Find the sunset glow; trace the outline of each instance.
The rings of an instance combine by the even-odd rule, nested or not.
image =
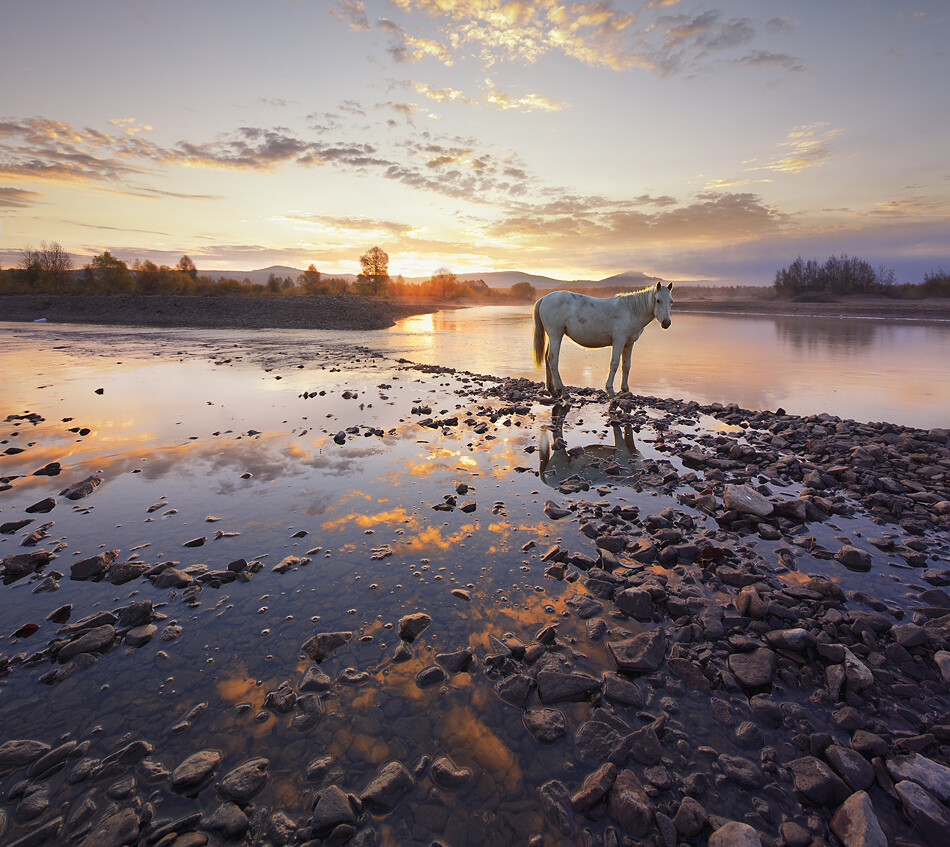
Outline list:
[[[562,278],[602,278],[627,269],[676,278],[764,285],[794,257],[850,253],[895,269],[898,282],[919,282],[925,272],[950,268],[950,167],[946,156],[949,11],[944,2],[800,4],[723,0],[710,6],[690,0],[572,3],[556,0],[340,0],[330,3],[94,3],[11,3],[4,11],[3,92],[0,113],[0,267],[16,266],[22,248],[58,240],[80,266],[97,252],[173,265],[184,252],[203,270],[315,265],[323,273],[359,273],[358,256],[376,243],[389,253],[392,275],[425,276],[442,267],[462,274],[514,269]]]

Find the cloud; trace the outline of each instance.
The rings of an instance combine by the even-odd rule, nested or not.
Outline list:
[[[417,92],[429,99],[438,102],[460,102],[466,104],[473,102],[460,91],[452,88],[433,89],[428,84],[420,82],[411,83]]]
[[[41,193],[19,188],[0,186],[0,208],[21,208],[32,204],[34,200],[42,196]]]
[[[803,72],[805,68],[801,61],[786,53],[778,53],[767,51],[756,51],[734,60],[735,64],[753,67],[761,67],[770,66],[796,73]]]
[[[567,104],[554,101],[542,95],[531,93],[518,97],[514,97],[497,89],[488,92],[484,98],[488,106],[504,111],[515,110],[525,112],[537,111],[548,112],[555,112],[564,109]]]
[[[361,0],[339,0],[337,6],[328,10],[328,13],[333,16],[345,21],[351,29],[359,31],[367,31],[371,28],[366,15],[364,2]]]
[[[749,168],[750,171],[768,171],[780,173],[797,174],[809,168],[822,166],[830,159],[833,150],[832,141],[843,131],[839,129],[825,129],[830,125],[824,121],[812,124],[796,127],[788,133],[787,139],[777,145],[784,153],[762,164]]]

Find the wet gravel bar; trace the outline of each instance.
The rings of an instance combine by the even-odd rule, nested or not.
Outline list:
[[[0,841],[12,845],[480,845],[542,844],[761,847],[944,845],[950,824],[950,433],[839,419],[574,389],[572,407],[554,406],[538,383],[465,373],[316,344],[266,351],[248,341],[185,344],[177,337],[161,357],[253,374],[272,396],[280,384],[279,425],[252,427],[263,393],[229,409],[234,425],[214,432],[184,431],[161,455],[144,442],[123,453],[59,407],[0,409],[0,598]],[[121,339],[103,357],[146,355]]]

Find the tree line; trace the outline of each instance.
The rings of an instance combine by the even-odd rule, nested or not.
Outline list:
[[[437,270],[428,280],[416,283],[406,282],[402,276],[391,278],[388,271],[389,255],[376,245],[360,257],[361,272],[352,283],[345,277],[323,275],[313,264],[295,278],[271,273],[264,284],[233,278],[214,279],[200,274],[189,256],[183,255],[174,267],[136,260],[129,264],[107,251],[93,257],[81,269],[74,268],[70,254],[56,241],[42,244],[39,249],[28,247],[21,251],[16,268],[0,269],[0,294],[42,293],[47,294],[118,294],[243,296],[252,295],[331,295],[351,292],[362,296],[445,301],[449,302],[472,301],[484,302],[507,301],[532,302],[538,293],[529,283],[518,283],[508,291],[492,289],[482,280],[459,280],[457,275],[446,269]]]
[[[895,271],[882,265],[875,268],[868,262],[857,257],[842,255],[830,257],[821,265],[816,259],[805,260],[800,256],[787,266],[776,271],[773,287],[779,296],[790,297],[813,297],[819,295],[831,295],[844,296],[866,294],[873,294],[905,299],[913,299],[925,297],[950,297],[950,274],[940,270],[926,274],[922,283],[896,283]]]

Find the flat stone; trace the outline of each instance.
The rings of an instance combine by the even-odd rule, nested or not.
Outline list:
[[[935,846],[946,844],[947,833],[950,832],[950,811],[931,794],[917,783],[909,780],[903,780],[895,784],[895,789],[907,816],[928,841]]]
[[[566,721],[562,712],[556,709],[539,708],[526,710],[523,715],[523,723],[530,734],[542,743],[551,743],[566,735]]]
[[[553,670],[541,670],[538,675],[538,692],[542,703],[548,704],[566,701],[577,701],[582,700],[595,691],[600,690],[600,681],[588,674],[580,672],[568,672]]]
[[[574,740],[575,746],[581,759],[594,762],[603,762],[608,761],[616,765],[621,765],[626,761],[628,753],[625,739],[614,729],[606,724],[596,720],[590,720],[583,723],[577,730]]]
[[[409,643],[413,642],[432,622],[431,617],[424,613],[414,613],[403,617],[398,621],[397,631],[400,639]]]
[[[765,639],[768,645],[774,649],[783,649],[798,653],[805,653],[808,649],[813,648],[817,645],[816,637],[803,628],[797,627],[789,629],[765,632]]]
[[[514,674],[497,682],[494,687],[497,694],[504,701],[519,708],[524,707],[535,685],[534,680],[525,674]]]
[[[860,572],[866,572],[871,570],[872,564],[872,557],[869,552],[852,545],[845,544],[835,553],[835,558],[850,570]]]
[[[890,757],[886,762],[887,771],[895,781],[910,780],[920,785],[943,802],[950,802],[950,768],[917,753]]]
[[[183,791],[200,784],[216,770],[222,759],[221,752],[214,750],[202,750],[188,757],[179,764],[171,774],[171,787],[177,791]]]
[[[729,821],[712,833],[708,840],[708,847],[761,847],[761,841],[755,829],[748,824],[736,821]]]
[[[238,839],[249,829],[249,819],[239,806],[232,802],[224,802],[213,811],[200,819],[200,827],[219,833],[226,840]]]
[[[39,550],[26,553],[14,554],[5,557],[2,562],[5,574],[10,577],[17,578],[39,571],[48,564],[56,556],[48,551]]]
[[[857,751],[838,745],[833,744],[826,749],[824,753],[825,758],[853,791],[858,792],[870,787],[875,777],[873,766]]]
[[[541,806],[544,814],[559,831],[565,836],[571,836],[575,830],[574,816],[570,794],[564,783],[558,780],[551,780],[541,786],[540,791]]]
[[[301,646],[301,650],[311,659],[320,664],[335,651],[350,641],[354,632],[325,632],[314,635]]]
[[[268,775],[269,759],[258,757],[245,762],[231,770],[224,776],[218,789],[219,793],[224,797],[239,803],[247,803],[265,784]]]
[[[824,762],[810,756],[789,761],[786,766],[793,776],[795,788],[811,803],[833,809],[843,803],[851,793],[846,785]]]
[[[551,520],[559,520],[568,517],[572,514],[570,510],[562,508],[552,501],[549,500],[545,502],[543,509],[544,514]]]
[[[57,660],[63,663],[81,653],[93,653],[105,651],[114,642],[116,635],[115,627],[110,624],[104,624],[88,631],[63,646],[57,655]]]
[[[624,769],[617,774],[608,796],[608,812],[621,826],[625,833],[635,838],[642,839],[649,835],[653,829],[655,808],[653,803],[636,774],[632,770]]]
[[[0,745],[0,766],[10,766],[19,767],[29,764],[49,752],[50,745],[34,740],[11,740]]]
[[[761,518],[765,518],[772,514],[774,507],[769,499],[754,489],[748,486],[726,484],[724,492],[724,505],[727,510],[732,510],[742,514],[749,514]]]
[[[602,686],[604,697],[611,701],[638,708],[642,708],[644,704],[643,695],[639,687],[634,683],[613,672],[603,672],[602,677]]]
[[[119,561],[110,565],[105,572],[105,579],[110,583],[114,585],[122,585],[143,576],[149,567],[146,563],[129,561]]]
[[[759,688],[770,684],[776,669],[777,661],[775,653],[770,648],[758,648],[748,653],[731,653],[727,662],[729,669],[744,688]]]
[[[733,781],[747,788],[761,788],[766,782],[765,776],[758,764],[743,756],[721,754],[718,758],[718,762],[724,774]]]
[[[610,790],[616,777],[618,769],[613,763],[608,762],[586,776],[580,789],[572,796],[572,805],[575,811],[583,812],[591,808],[606,796]]]
[[[125,642],[133,647],[139,647],[149,642],[155,635],[157,631],[157,627],[151,623],[129,629],[125,636]]]
[[[853,794],[842,804],[833,817],[830,824],[832,832],[841,840],[845,847],[887,847],[887,841],[874,811],[869,795],[863,790]]]
[[[140,829],[138,820],[135,813],[132,809],[126,808],[102,820],[81,843],[80,847],[123,847],[123,845],[132,844],[138,837]]]
[[[416,781],[408,770],[400,761],[391,761],[382,767],[376,776],[367,787],[360,796],[361,800],[372,808],[383,811],[389,811],[393,809],[406,793],[414,787]]]
[[[662,759],[662,746],[653,727],[646,725],[628,735],[626,739],[629,754],[638,762],[645,765],[654,765]]]
[[[470,783],[473,775],[470,769],[457,766],[448,756],[442,756],[433,761],[430,770],[430,774],[434,783],[443,789],[452,790],[459,790]]]
[[[665,659],[666,651],[666,640],[663,631],[658,629],[643,632],[623,641],[607,643],[607,647],[619,670],[626,672],[635,672],[648,673],[659,669]]]
[[[111,563],[118,557],[119,550],[111,550],[102,552],[74,563],[70,567],[70,579],[78,581],[84,581],[102,577]]]
[[[357,821],[357,816],[347,795],[337,785],[333,784],[319,792],[312,812],[312,827],[315,835],[326,832],[342,824],[355,825]]]
[[[168,567],[155,577],[153,583],[157,589],[181,589],[190,586],[194,581],[194,577],[184,571],[174,567]]]
[[[102,477],[97,475],[92,475],[81,481],[60,491],[60,496],[63,496],[70,500],[78,500],[90,495],[102,481]]]

